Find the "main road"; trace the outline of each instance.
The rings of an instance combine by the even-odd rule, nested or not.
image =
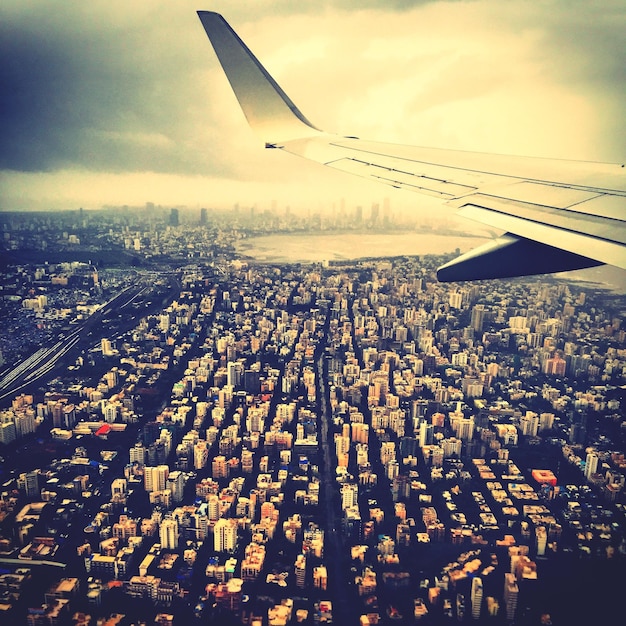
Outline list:
[[[143,284],[130,286],[125,288],[106,302],[85,321],[67,334],[61,335],[54,345],[42,348],[19,364],[5,371],[0,377],[0,402],[14,395],[28,386],[41,381],[63,365],[66,356],[81,342],[89,341],[92,346],[105,336],[103,323],[114,313],[118,314],[142,297],[146,297],[153,291],[154,283],[147,281]],[[94,334],[98,337],[91,336],[99,323],[101,331]],[[172,277],[173,287],[180,284]],[[134,316],[128,320],[134,320]]]
[[[329,426],[333,416],[328,405],[329,392],[326,385],[325,350],[321,349],[316,360],[316,374],[318,382],[319,400],[320,441],[323,460],[321,476],[322,489],[321,493],[324,504],[326,521],[325,551],[325,560],[327,564],[329,588],[333,590],[333,618],[336,623],[345,625],[350,624],[351,619],[349,603],[348,568],[346,564],[342,536],[341,521],[338,516],[335,504],[336,488],[335,478],[336,474],[332,459],[331,447],[329,443]]]

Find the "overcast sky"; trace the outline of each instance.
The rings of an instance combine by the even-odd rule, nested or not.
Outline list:
[[[367,203],[391,196],[391,203],[420,205],[420,197],[379,186],[276,151],[266,151],[246,123],[195,12],[200,9],[220,11],[313,124],[333,132],[384,141],[504,153],[621,162],[626,156],[625,63],[626,2],[606,0],[599,4],[579,0],[385,1],[219,0],[203,3],[187,0],[63,0],[1,0],[0,17],[0,210],[97,208],[111,204],[146,204],[228,207],[234,204],[320,206],[344,197],[350,202]]]

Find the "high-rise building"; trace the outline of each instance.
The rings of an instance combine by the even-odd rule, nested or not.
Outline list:
[[[65,405],[61,402],[55,402],[52,407],[52,412],[51,410],[52,416],[53,426],[56,428],[64,428],[64,422],[63,424],[64,416],[63,410]]]
[[[0,423],[0,443],[8,444],[17,439],[17,429],[15,426],[15,420],[2,420]]]
[[[567,363],[560,355],[556,355],[552,358],[546,359],[543,366],[543,373],[550,375],[560,376],[561,377],[565,375]]]
[[[306,558],[303,554],[299,554],[296,559],[294,567],[296,582],[297,587],[304,588],[305,584],[306,570]]]
[[[105,338],[102,338],[101,343],[101,349],[103,356],[110,356],[114,354],[112,343],[109,339]]]
[[[148,466],[144,468],[144,486],[146,491],[151,492],[165,490],[167,485],[167,478],[169,474],[169,466],[165,465],[160,465],[153,467]]]
[[[484,305],[480,304],[476,304],[472,309],[470,326],[476,332],[481,332],[483,329],[485,313]]]
[[[120,496],[124,496],[127,491],[127,482],[125,478],[117,478],[112,481],[111,488],[111,497]]]
[[[585,477],[589,480],[593,474],[597,473],[599,458],[595,451],[590,451],[586,456]]]
[[[358,502],[358,485],[351,483],[344,483],[341,488],[342,510],[346,511],[345,510],[351,507],[356,505]]]
[[[235,361],[233,362],[229,362],[227,366],[227,384],[232,386],[236,388],[240,387],[243,381],[244,371],[244,363],[240,361]]]
[[[146,456],[146,449],[141,442],[137,442],[129,451],[129,457],[130,463],[137,463],[145,466]]]
[[[237,541],[237,520],[229,518],[220,518],[216,523],[214,527],[214,549],[218,552],[232,552],[235,550]]]
[[[463,441],[469,441],[473,438],[475,425],[473,415],[468,417],[463,417],[459,420],[458,429],[458,437]]]
[[[39,488],[39,470],[37,469],[20,475],[18,479],[18,488],[25,491],[26,495],[30,497],[39,496],[40,491]]]
[[[540,416],[539,430],[543,431],[544,430],[553,428],[554,419],[555,417],[553,413],[547,413],[543,412]]]
[[[253,469],[253,454],[251,450],[243,449],[241,453],[241,468],[243,473],[248,474],[252,473]]]
[[[532,411],[526,411],[525,415],[521,417],[520,421],[520,425],[523,435],[533,437],[537,436],[538,431],[539,427],[539,418],[538,414]]]
[[[205,467],[207,463],[209,452],[209,446],[206,440],[200,440],[195,444],[193,449],[194,467],[196,469],[201,469]]]
[[[36,431],[38,424],[35,417],[35,412],[30,408],[28,408],[15,416],[16,437],[18,438],[30,433],[34,433]]]
[[[514,619],[517,605],[519,590],[516,579],[514,574],[510,573],[505,573],[504,590],[504,600],[506,608],[506,614],[507,620],[511,621]]]
[[[109,402],[107,402],[103,409],[103,414],[105,422],[109,423],[113,423],[117,420],[118,409],[117,405]]]
[[[536,540],[537,556],[544,556],[546,548],[547,542],[547,532],[545,526],[538,526],[535,528]]]
[[[209,494],[207,497],[207,513],[209,520],[214,521],[219,519],[221,511],[220,508],[220,497],[216,494]]]
[[[161,546],[163,549],[172,550],[176,550],[178,547],[179,534],[178,529],[178,524],[177,519],[167,518],[160,523],[159,534]]]
[[[473,619],[478,619],[480,616],[482,602],[483,596],[483,587],[482,580],[479,576],[472,579],[471,596],[471,610]]]
[[[166,488],[170,490],[172,494],[172,498],[175,503],[181,502],[183,498],[184,484],[184,476],[181,471],[175,470],[168,474],[166,482]]]
[[[228,478],[228,466],[226,457],[223,455],[219,455],[213,458],[212,465],[212,478]]]
[[[373,203],[371,209],[371,216],[370,218],[372,225],[377,225],[379,221],[380,207],[381,206],[377,203]]]
[[[169,225],[175,227],[179,226],[179,212],[177,208],[172,208],[170,212],[169,223]]]
[[[319,566],[314,568],[313,573],[313,579],[315,587],[323,590],[327,590],[327,570],[325,566]]]
[[[434,428],[432,424],[428,424],[425,420],[420,423],[419,430],[419,437],[418,439],[420,448],[433,443]]]

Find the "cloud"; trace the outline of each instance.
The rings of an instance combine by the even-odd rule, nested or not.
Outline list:
[[[156,171],[189,171],[198,166],[189,157],[190,135],[185,112],[196,96],[190,77],[199,70],[177,36],[166,37],[164,23],[156,27],[141,10],[121,13],[102,11],[102,4],[94,3],[101,10],[89,10],[81,3],[61,3],[53,10],[43,10],[40,2],[38,10],[22,10],[1,21],[0,53],[7,61],[0,67],[0,132],[4,138],[0,159],[0,167],[26,171],[46,171],[79,165],[97,170],[119,171],[148,169]],[[171,35],[179,30],[170,21]]]
[[[214,0],[208,8],[222,12],[310,120],[328,130],[375,139],[457,148],[609,160],[622,160],[626,146],[623,86],[626,81],[622,40],[626,25],[626,8],[621,0],[605,0],[601,11],[585,2],[555,0],[539,3],[487,0],[449,2],[433,1],[241,1]],[[297,160],[269,158],[245,123],[196,16],[197,1],[81,1],[5,0],[0,7],[0,169],[9,188],[12,172],[46,173],[46,189],[50,189],[50,176],[61,171],[66,184],[72,171],[119,175],[153,173],[172,177],[167,180],[203,177],[232,191],[237,181],[284,185],[299,177],[320,176],[320,193],[337,182]],[[29,177],[35,194],[37,176]]]

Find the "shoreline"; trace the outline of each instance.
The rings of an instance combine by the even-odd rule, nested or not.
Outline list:
[[[235,243],[235,251],[241,256],[260,263],[316,263],[370,259],[388,259],[405,256],[419,257],[428,255],[461,254],[489,241],[491,237],[458,234],[450,235],[431,233],[393,231],[382,233],[367,231],[343,231],[283,233],[247,237]],[[552,276],[584,286],[604,288],[621,295],[626,294],[626,271],[606,265],[586,269],[559,273]]]

